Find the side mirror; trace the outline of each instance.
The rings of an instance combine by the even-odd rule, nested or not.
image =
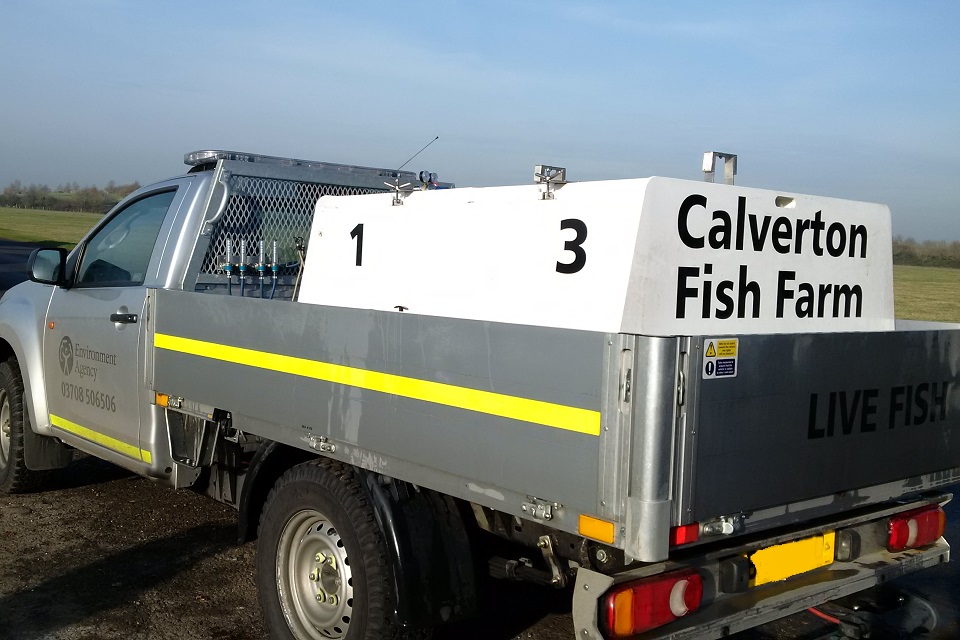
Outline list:
[[[30,256],[27,265],[28,276],[30,280],[38,283],[65,286],[66,260],[69,251],[63,248],[40,248],[33,251]]]

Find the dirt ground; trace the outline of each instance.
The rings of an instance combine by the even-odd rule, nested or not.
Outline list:
[[[0,639],[158,638],[214,638],[243,640],[264,637],[251,576],[254,545],[236,546],[235,513],[192,492],[175,492],[130,475],[114,466],[89,458],[56,475],[54,490],[38,494],[0,497]]]
[[[236,513],[231,509],[190,491],[171,491],[106,463],[86,456],[67,470],[56,471],[50,491],[25,495],[0,495],[0,640],[165,639],[253,640],[266,637],[253,582],[254,543],[236,545]],[[438,634],[440,640],[458,638],[572,638],[572,626],[562,594],[510,586],[497,597],[517,600],[491,602],[492,616],[481,622],[451,627]],[[524,633],[534,623],[538,629]]]
[[[49,492],[16,496],[0,495],[0,640],[165,639],[253,640],[265,637],[253,580],[254,543],[236,545],[236,515],[231,509],[189,491],[171,491],[93,458],[81,458],[69,469],[55,472]],[[496,590],[486,592],[486,610],[481,619],[440,630],[438,640],[508,640],[571,640],[574,636],[567,594],[500,583]],[[939,602],[943,619],[934,637],[941,640],[960,638],[960,581],[957,563],[932,570],[913,580],[915,588]],[[738,635],[742,639],[811,638],[809,624],[795,624]],[[950,516],[952,539],[960,541],[960,510],[953,504]]]

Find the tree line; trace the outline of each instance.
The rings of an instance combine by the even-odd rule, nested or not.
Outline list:
[[[905,238],[897,235],[893,240],[893,264],[905,265],[960,268],[960,241],[947,242],[943,241],[929,241],[919,242],[911,238]]]
[[[139,182],[118,185],[112,180],[104,187],[90,186],[81,187],[76,181],[60,185],[53,189],[45,184],[36,184],[24,185],[17,179],[5,187],[0,195],[0,206],[29,209],[104,213],[128,194],[140,188]]]

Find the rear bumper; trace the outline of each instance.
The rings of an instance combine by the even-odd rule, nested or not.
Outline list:
[[[654,631],[639,638],[660,638],[673,640],[721,638],[799,612],[816,605],[864,590],[900,576],[949,561],[950,546],[942,537],[937,543],[924,549],[907,551],[894,555],[882,552],[864,556],[853,562],[836,562],[829,567],[779,583],[774,583],[726,598],[722,601],[703,608],[695,614],[676,622],[672,628]]]
[[[888,581],[950,560],[950,546],[944,538],[927,547],[890,554],[880,543],[879,535],[885,528],[885,519],[874,520],[851,527],[864,534],[864,540],[873,540],[858,558],[847,562],[836,561],[829,565],[785,580],[755,587],[741,593],[721,593],[719,586],[721,555],[729,555],[730,551],[682,563],[669,562],[645,567],[645,573],[654,574],[686,567],[696,568],[704,582],[704,598],[698,611],[666,625],[637,636],[639,640],[684,640],[721,638],[785,617],[831,600],[856,593]],[[614,584],[628,582],[637,578],[635,571],[630,575],[609,576],[579,568],[573,597],[573,619],[578,640],[601,639],[600,604],[602,597]]]

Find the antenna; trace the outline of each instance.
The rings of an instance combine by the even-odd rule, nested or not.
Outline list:
[[[397,171],[401,170],[405,166],[431,145],[439,138],[438,134],[435,138],[428,143],[398,168]]]

